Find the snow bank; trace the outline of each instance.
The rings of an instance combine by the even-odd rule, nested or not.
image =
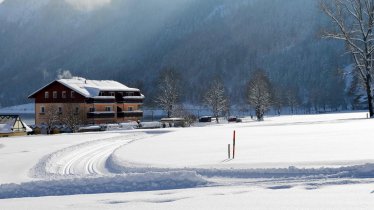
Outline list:
[[[100,177],[84,178],[64,179],[43,181],[39,181],[16,184],[6,184],[0,185],[0,199],[30,197],[53,196],[67,195],[86,194],[108,193],[121,192],[143,191],[175,189],[190,188],[206,184],[208,182],[194,172],[184,171],[180,171],[178,172],[148,173],[140,174],[132,174]]]
[[[129,122],[127,123],[121,123],[119,124],[121,129],[124,130],[132,130],[138,128],[138,123],[136,122]]]
[[[146,129],[161,128],[162,126],[163,125],[159,122],[141,122],[140,127],[141,128]]]
[[[109,124],[105,125],[106,131],[114,131],[129,130],[133,130],[137,128],[139,127],[137,126],[139,126],[137,122],[133,121],[131,122],[122,123],[116,124]]]
[[[344,167],[332,168],[325,167],[315,168],[299,168],[292,166],[285,168],[261,168],[245,169],[223,168],[160,168],[125,162],[121,161],[114,153],[106,160],[106,168],[113,173],[135,173],[156,172],[186,170],[193,171],[202,176],[212,178],[212,177],[235,178],[303,178],[312,179],[335,178],[374,178],[374,164],[368,164]]]

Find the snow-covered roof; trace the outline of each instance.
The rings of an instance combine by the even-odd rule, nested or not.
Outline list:
[[[12,125],[7,123],[2,124],[1,122],[0,124],[0,133],[11,133],[12,131]]]
[[[118,82],[111,80],[88,80],[84,78],[78,77],[74,77],[71,79],[64,79],[56,80],[60,83],[64,85],[81,94],[86,97],[95,97],[99,95],[100,91],[139,91],[139,89],[134,88],[130,88]]]
[[[84,96],[88,98],[96,97],[99,96],[100,91],[132,91],[136,92],[141,90],[135,88],[131,88],[124,85],[116,81],[110,80],[90,80],[80,77],[74,77],[70,79],[63,79],[55,80],[58,82],[67,87]],[[51,84],[56,81],[54,81],[45,86],[31,94],[29,97],[31,97],[35,94]]]
[[[22,121],[22,123],[26,130],[26,132],[32,132],[33,131],[26,123]]]

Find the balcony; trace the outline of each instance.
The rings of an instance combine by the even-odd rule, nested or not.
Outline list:
[[[88,119],[99,118],[115,118],[115,113],[113,112],[89,112],[88,114],[87,112],[87,117]]]
[[[95,96],[97,97],[88,98],[86,101],[86,103],[90,104],[95,103],[115,103],[116,100],[114,96]]]
[[[143,111],[121,111],[123,112],[118,112],[117,115],[118,118],[129,117],[143,117]]]
[[[145,97],[142,95],[140,96],[125,96],[118,102],[125,103],[131,103],[142,104]]]

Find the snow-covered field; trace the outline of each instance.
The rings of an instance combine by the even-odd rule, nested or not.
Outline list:
[[[366,113],[350,113],[300,116],[286,116],[269,118],[262,122],[247,120],[237,124],[211,124],[188,128],[176,128],[149,130],[115,131],[99,133],[73,134],[64,134],[53,136],[41,136],[6,138],[0,139],[0,209],[232,209],[371,209],[374,203],[374,121],[366,118]],[[227,159],[227,146],[231,144],[234,129],[236,133],[236,160]]]
[[[34,103],[30,103],[28,104],[24,104],[10,107],[6,107],[0,108],[0,113],[3,114],[16,114],[14,113],[21,114],[34,114],[35,112],[35,107]]]

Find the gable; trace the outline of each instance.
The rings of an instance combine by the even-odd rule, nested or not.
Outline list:
[[[29,96],[29,98],[34,98],[37,104],[38,103],[58,103],[71,102],[75,102],[79,103],[86,98],[81,93],[77,92],[71,88],[64,85],[57,81],[54,81],[43,87]],[[58,95],[58,96],[55,100],[53,97],[53,92],[56,91]],[[64,90],[66,94],[66,98],[62,98],[62,93]],[[45,99],[45,92],[49,92],[49,97]],[[70,97],[72,91],[74,91],[74,98]]]

